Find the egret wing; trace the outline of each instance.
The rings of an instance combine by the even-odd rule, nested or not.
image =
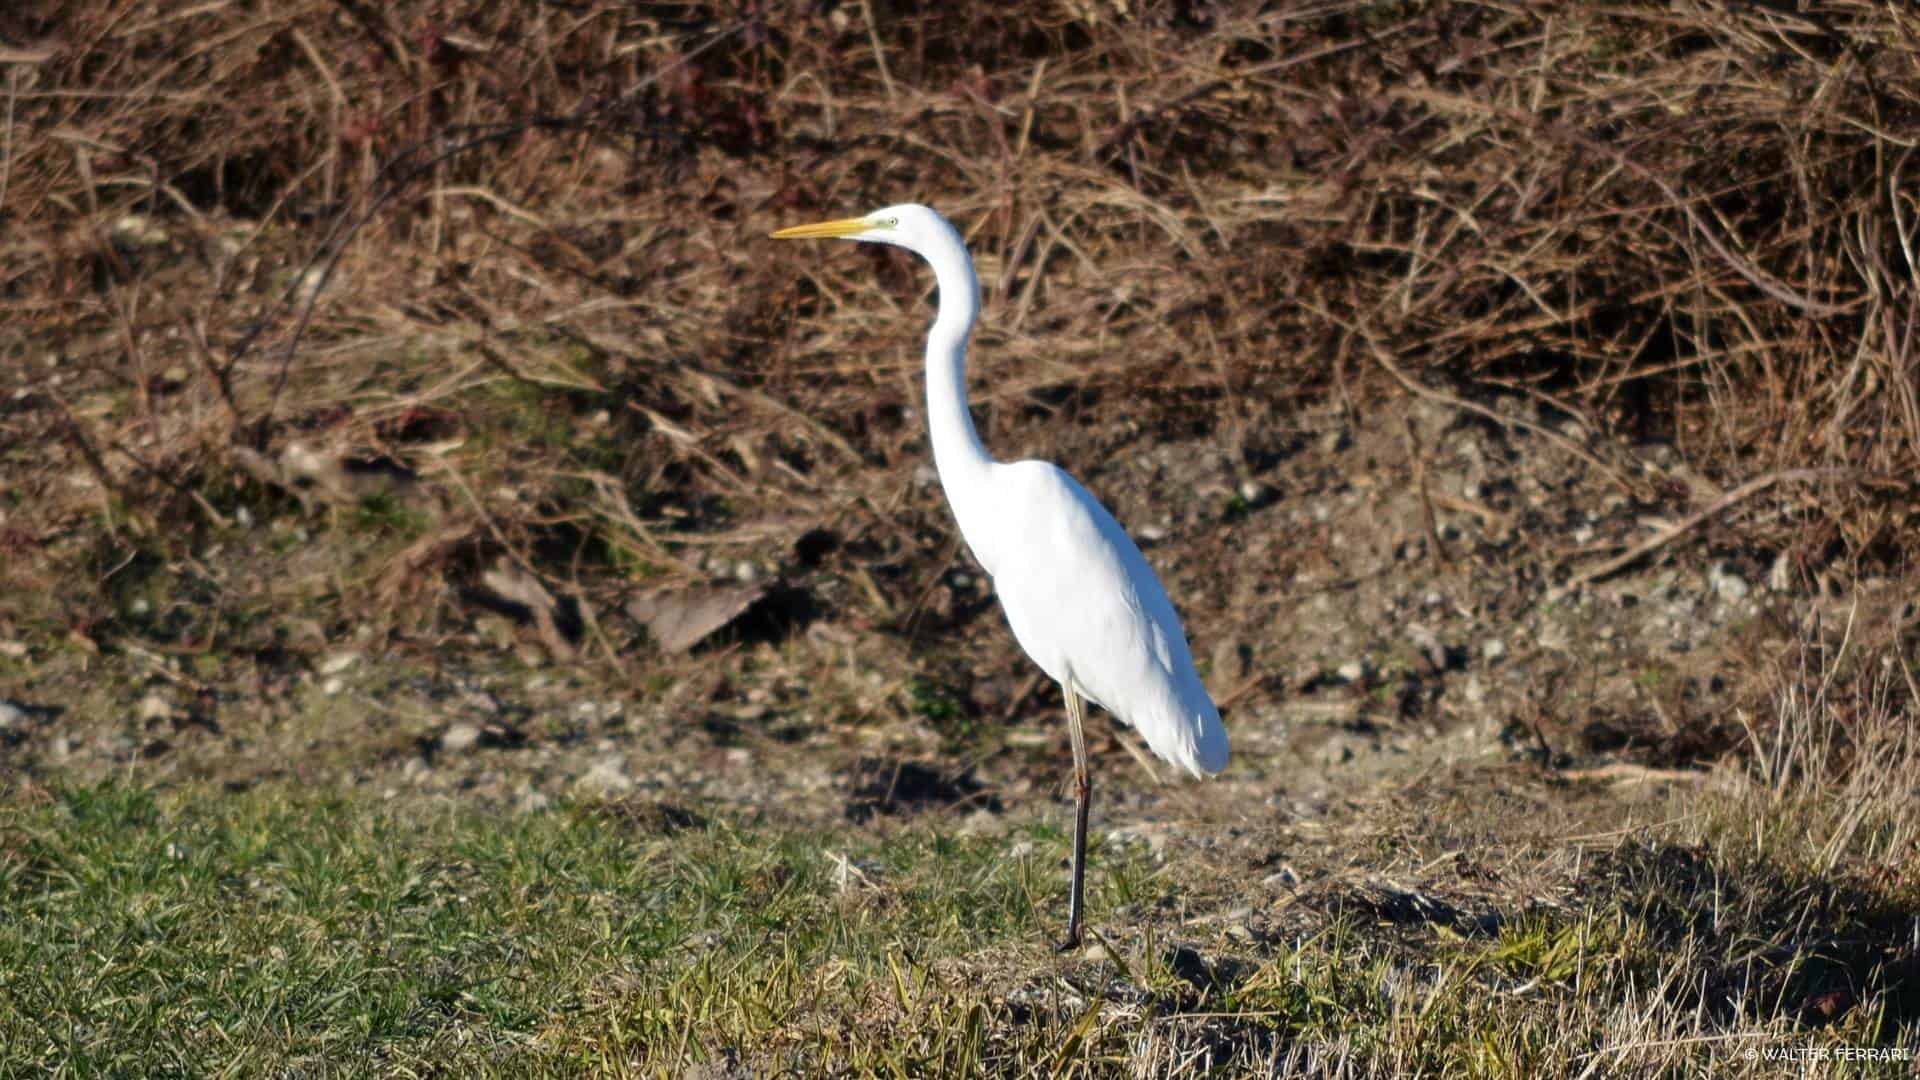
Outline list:
[[[1197,674],[1178,615],[1144,556],[1110,513],[1069,474],[1045,462],[1026,461],[1000,467],[995,476],[995,489],[1006,494],[984,537],[968,539],[990,573],[1016,639],[1043,670],[1139,730],[1158,755],[1197,774],[1216,773],[1227,764],[1227,739],[1217,711]]]

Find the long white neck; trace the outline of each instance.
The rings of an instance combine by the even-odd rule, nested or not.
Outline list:
[[[971,493],[983,490],[989,469],[994,463],[977,434],[967,406],[965,359],[967,341],[980,307],[978,284],[963,242],[956,231],[950,244],[922,253],[934,269],[938,290],[938,313],[926,343],[926,385],[928,420],[936,467],[950,501],[965,532]]]

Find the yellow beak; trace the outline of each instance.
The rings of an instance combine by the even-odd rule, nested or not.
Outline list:
[[[781,239],[842,238],[859,234],[874,227],[866,218],[851,218],[785,228],[771,234],[772,238]]]

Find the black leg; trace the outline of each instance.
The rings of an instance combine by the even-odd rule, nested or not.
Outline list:
[[[1084,734],[1082,700],[1071,686],[1063,687],[1068,709],[1070,736],[1074,758],[1076,801],[1076,814],[1072,853],[1070,894],[1068,924],[1065,938],[1057,945],[1057,951],[1064,952],[1079,948],[1082,942],[1084,898],[1085,854],[1091,795],[1091,775]]]

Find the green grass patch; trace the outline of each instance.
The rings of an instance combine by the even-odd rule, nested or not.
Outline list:
[[[876,997],[929,996],[930,965],[996,941],[1043,953],[1062,883],[1035,851],[1058,857],[1065,839],[1049,832],[1010,854],[1011,839],[959,839],[917,829],[865,840],[580,804],[522,816],[266,788],[236,795],[200,790],[169,794],[111,786],[60,790],[47,799],[0,809],[0,1039],[12,1068],[123,1075],[206,1074],[241,1060],[250,1073],[329,1067],[383,1073],[410,1068],[563,1071],[622,1063],[647,1067],[810,1044]],[[1115,854],[1103,859],[1096,898],[1103,907],[1149,894],[1146,863]]]
[[[1746,1048],[1907,1046],[1915,1024],[1897,899],[1801,884],[1704,849],[1626,844],[1596,861],[1578,900],[1484,920],[1410,918],[1407,906],[1328,902],[1360,895],[1333,881],[1290,902],[1249,892],[1251,933],[1226,935],[1216,913],[1188,911],[1193,860],[1138,844],[1099,844],[1090,883],[1098,953],[1059,958],[1048,947],[1063,914],[1065,835],[1052,827],[958,836],[944,817],[873,829],[773,826],[644,801],[569,804],[518,815],[474,805],[272,785],[236,793],[205,786],[163,791],[112,785],[16,789],[0,809],[0,1074],[680,1075],[693,1066],[779,1074],[1116,1076],[1323,1072],[1514,1077],[1576,1073],[1758,1071]],[[1823,1018],[1822,1003],[1853,997]]]

